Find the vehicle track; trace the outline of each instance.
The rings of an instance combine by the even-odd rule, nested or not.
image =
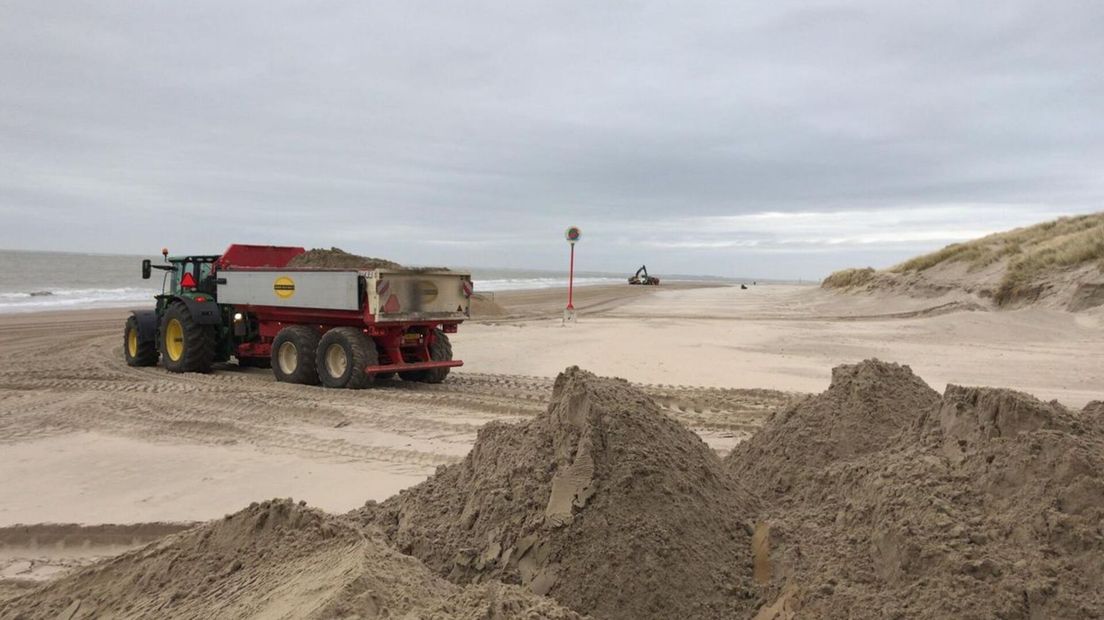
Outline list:
[[[468,450],[480,426],[491,421],[518,421],[532,417],[547,408],[554,380],[543,377],[454,372],[445,383],[433,385],[392,380],[379,382],[372,390],[350,391],[277,383],[268,370],[242,369],[233,364],[220,365],[212,374],[171,374],[160,368],[130,368],[122,361],[120,339],[109,325],[74,324],[59,337],[54,326],[47,329],[0,330],[0,342],[6,353],[0,361],[0,445],[74,432],[98,432],[158,441],[187,441],[213,445],[247,444],[265,450],[302,454],[315,458],[366,461],[425,468],[456,461]],[[744,390],[668,385],[639,385],[667,412],[709,439],[721,437],[724,445],[750,434],[774,410],[796,398],[791,394],[766,390]]]

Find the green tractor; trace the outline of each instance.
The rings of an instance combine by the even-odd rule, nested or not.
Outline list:
[[[142,262],[142,278],[149,279],[154,269],[164,271],[162,293],[156,296],[156,304],[153,310],[134,311],[127,321],[124,334],[124,355],[126,363],[131,366],[154,366],[160,360],[166,369],[173,372],[208,372],[214,363],[228,361],[232,354],[232,343],[226,327],[230,322],[222,315],[229,310],[219,307],[215,298],[214,263],[220,259],[220,255],[179,256],[169,257],[167,249],[163,251],[167,265],[155,265],[148,259]]]
[[[221,255],[192,255],[169,257],[164,249],[165,264],[142,263],[142,277],[149,280],[154,269],[165,272],[163,286],[153,309],[134,311],[126,322],[123,351],[128,366],[153,366],[159,362],[170,372],[209,372],[214,364],[236,358],[239,366],[272,368],[276,381],[352,389],[369,386],[378,378],[400,377],[404,380],[434,383],[443,381],[450,369],[464,363],[453,359],[449,336],[470,314],[470,300],[473,289],[470,274],[443,270],[378,268],[367,271],[356,269],[317,269],[289,266],[295,257],[306,253],[302,247],[233,244]]]

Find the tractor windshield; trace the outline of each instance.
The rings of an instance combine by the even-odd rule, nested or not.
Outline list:
[[[167,279],[171,276],[167,283],[169,287],[168,294],[173,295],[179,295],[183,290],[180,283],[186,274],[191,274],[193,279],[197,284],[204,281],[212,272],[213,264],[210,260],[194,260],[189,258],[181,260],[171,260],[175,270],[166,274]],[[163,283],[163,292],[165,287]]]

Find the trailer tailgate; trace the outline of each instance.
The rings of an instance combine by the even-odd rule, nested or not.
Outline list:
[[[365,274],[369,306],[377,322],[424,320],[461,321],[470,317],[471,276],[467,273],[443,271],[397,270],[376,270]]]

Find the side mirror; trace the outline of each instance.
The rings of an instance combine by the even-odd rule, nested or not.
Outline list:
[[[152,268],[150,259],[144,259],[142,262],[142,279],[150,279],[151,275]]]

